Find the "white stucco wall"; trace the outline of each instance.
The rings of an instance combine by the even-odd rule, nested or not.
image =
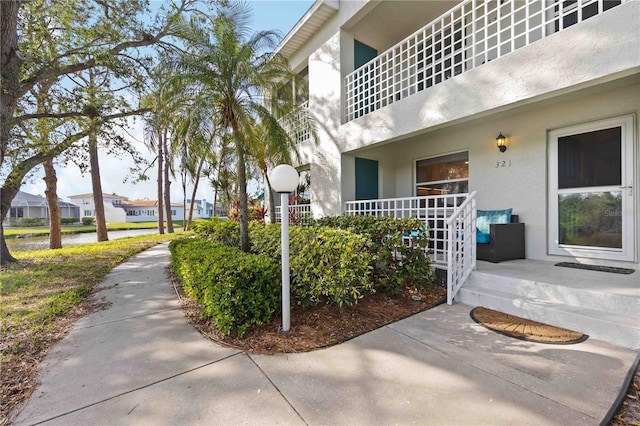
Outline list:
[[[640,76],[637,76],[575,94],[517,108],[457,125],[416,136],[384,146],[363,151],[360,155],[372,158],[395,158],[393,163],[381,162],[381,173],[395,176],[395,194],[389,197],[403,197],[414,196],[415,160],[465,150],[469,150],[469,181],[470,191],[478,191],[477,200],[479,209],[499,209],[512,207],[525,224],[527,258],[546,260],[555,259],[547,254],[547,134],[551,130],[607,118],[636,114],[635,145],[636,182],[640,181],[637,164],[640,164],[640,150],[638,129],[640,125]],[[499,131],[508,136],[508,150],[501,154],[494,143]],[[636,218],[640,211],[640,197],[636,197]]]

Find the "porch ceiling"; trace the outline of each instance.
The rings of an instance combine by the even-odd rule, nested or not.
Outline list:
[[[392,46],[410,35],[462,1],[459,0],[426,1],[404,0],[397,1],[382,1],[361,20],[348,29],[353,36],[360,41],[375,47],[382,51]],[[388,41],[384,43],[383,39]]]

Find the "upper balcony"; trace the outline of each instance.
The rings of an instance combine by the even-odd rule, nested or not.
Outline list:
[[[410,96],[442,82],[570,27],[630,0],[573,0],[569,1],[553,0],[467,0],[460,3],[398,43],[364,64],[345,77],[345,103],[344,107],[345,121],[350,121]]]

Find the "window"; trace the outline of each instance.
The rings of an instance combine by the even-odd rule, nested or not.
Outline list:
[[[24,217],[24,211],[22,207],[11,207],[9,217],[13,217],[20,218]]]
[[[84,210],[84,216],[87,217],[93,216],[93,211],[91,210]]]
[[[172,209],[171,212],[171,216],[176,216],[177,213],[175,209]]]
[[[443,195],[464,193],[468,193],[468,152],[461,152],[442,156],[419,160],[416,163],[415,183],[416,185],[415,194],[418,196],[426,196]]]
[[[295,204],[310,204],[310,170],[303,170],[299,172],[299,182],[294,195],[294,200]]]

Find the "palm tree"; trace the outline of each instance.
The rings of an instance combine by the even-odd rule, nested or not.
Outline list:
[[[285,58],[273,53],[278,41],[277,33],[270,31],[260,31],[249,35],[247,24],[250,15],[246,5],[242,3],[233,3],[221,9],[219,14],[212,21],[212,40],[202,39],[195,45],[196,52],[181,56],[171,64],[174,70],[179,70],[164,88],[171,91],[176,87],[191,87],[190,93],[208,100],[213,116],[218,120],[221,129],[230,132],[234,143],[239,204],[240,234],[240,246],[243,251],[249,251],[248,226],[247,163],[247,153],[252,142],[256,140],[254,124],[260,121],[272,134],[279,128],[281,133],[285,133],[277,119],[279,104],[272,96],[279,82],[290,80],[292,76]]]

